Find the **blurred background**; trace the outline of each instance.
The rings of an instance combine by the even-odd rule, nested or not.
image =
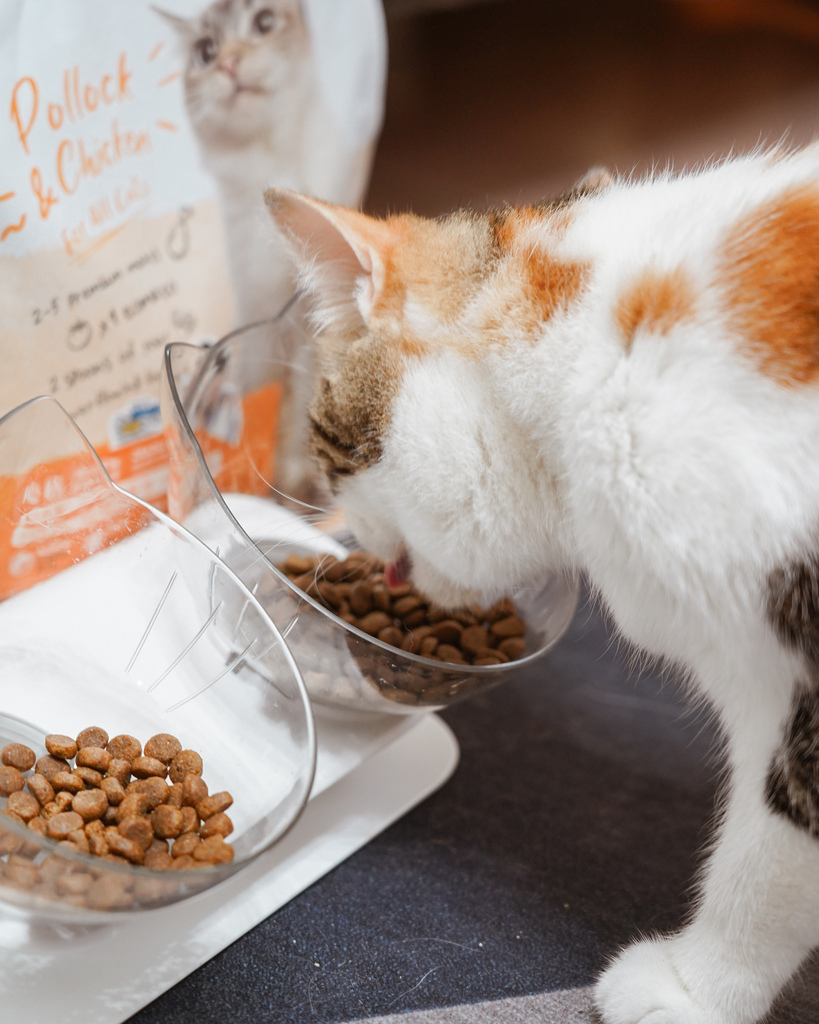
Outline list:
[[[653,166],[687,166],[782,139],[801,145],[819,134],[819,4],[801,0],[584,0],[385,0],[390,51],[386,115],[365,208],[374,214],[406,210],[433,216],[465,204],[479,209],[499,203],[535,202],[565,190],[592,165],[603,164],[624,173],[643,173]]]

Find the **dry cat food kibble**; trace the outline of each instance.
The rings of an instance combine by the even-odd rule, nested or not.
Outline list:
[[[203,760],[194,750],[184,750],[178,738],[165,733],[150,737],[143,748],[139,740],[126,734],[109,738],[104,730],[93,726],[73,738],[55,733],[44,738],[46,754],[38,758],[33,750],[21,743],[9,743],[0,750],[0,801],[5,797],[5,806],[0,813],[65,848],[113,863],[142,866],[157,871],[204,867],[232,862],[234,850],[226,840],[234,825],[226,812],[234,801],[228,792],[210,793],[203,775]],[[42,846],[8,832],[0,834],[0,883],[98,910],[126,906],[136,898],[150,903],[150,875],[135,892],[133,883],[77,871],[75,862],[43,854]]]
[[[510,598],[504,598],[487,608],[472,605],[452,611],[430,602],[409,584],[390,587],[385,582],[383,562],[365,552],[355,551],[342,561],[328,555],[292,554],[276,566],[293,584],[348,623],[393,648],[446,664],[451,671],[437,671],[415,663],[411,670],[394,666],[391,670],[360,646],[351,648],[367,680],[387,699],[401,704],[437,704],[465,693],[481,684],[478,674],[452,679],[451,668],[462,668],[466,674],[471,666],[497,666],[522,658],[526,653],[526,625]],[[332,666],[328,665],[326,695],[340,700],[340,688],[332,682]],[[309,671],[304,676],[313,692],[322,687],[321,673]]]

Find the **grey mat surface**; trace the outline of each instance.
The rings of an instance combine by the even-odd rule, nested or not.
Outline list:
[[[330,1024],[369,1019],[421,1024],[539,1021],[569,1024],[591,1021],[588,988],[609,953],[637,934],[679,926],[685,919],[688,892],[711,815],[718,768],[714,735],[707,721],[689,714],[676,686],[653,670],[632,674],[597,610],[582,608],[563,643],[518,679],[445,713],[461,744],[461,763],[453,778],[436,794],[300,896],[132,1018],[132,1024]],[[813,969],[776,1011],[776,1024],[815,1024],[819,1019],[819,970]]]
[[[631,673],[599,613],[586,605],[559,646],[516,681],[472,699],[443,715],[461,742],[461,765],[441,790],[328,875],[132,1018],[132,1024],[334,1024],[362,1020],[431,1024],[547,1022],[581,1024],[592,1023],[589,988],[609,953],[638,934],[677,927],[685,921],[687,898],[714,801],[719,762],[709,723],[690,714],[677,686],[652,670]],[[819,970],[813,969],[776,1010],[776,1024],[819,1023]]]

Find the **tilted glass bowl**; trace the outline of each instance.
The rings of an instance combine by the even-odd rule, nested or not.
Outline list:
[[[285,642],[253,595],[215,553],[169,518],[115,486],[75,423],[54,399],[39,397],[0,419],[0,744],[23,743],[42,756],[47,733],[74,735],[88,726],[100,726],[111,735],[130,734],[144,743],[157,733],[170,733],[203,758],[203,777],[212,792],[231,792],[233,862],[195,869],[159,871],[106,861],[41,836],[6,814],[0,814],[0,902],[54,920],[93,921],[176,902],[221,882],[268,848],[296,821],[308,798],[315,770],[316,746],[312,714],[301,675]]]
[[[299,326],[307,321],[295,303],[277,319],[238,330],[208,349],[175,343],[166,348],[161,398],[162,413],[171,457],[169,500],[171,514],[220,554],[261,602],[283,634],[304,676],[311,700],[322,704],[400,714],[444,708],[472,694],[506,680],[546,652],[562,636],[574,615],[579,590],[575,577],[554,573],[540,585],[510,595],[526,624],[526,656],[498,665],[468,665],[449,663],[400,650],[340,618],[319,599],[302,592],[279,568],[289,554],[343,557],[358,545],[344,528],[343,510],[318,508],[283,495],[276,473],[278,410],[283,410],[285,444],[292,455],[300,427],[292,417],[293,395],[304,395],[304,386],[291,353],[312,342]]]

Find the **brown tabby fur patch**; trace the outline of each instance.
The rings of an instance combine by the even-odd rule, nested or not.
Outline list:
[[[352,343],[357,349],[353,358],[345,360],[331,378],[324,378],[313,399],[309,411],[312,428],[312,447],[327,475],[331,488],[335,487],[339,477],[353,473],[378,461],[381,455],[382,439],[389,424],[391,406],[404,371],[405,354],[373,335]]]
[[[742,339],[746,339],[763,372],[781,384],[792,386],[810,383],[819,378],[819,191],[804,189],[795,189],[757,208],[735,227],[725,245],[721,275],[727,288],[730,321]]]
[[[819,836],[819,556],[784,565],[771,574],[768,581],[768,614],[777,633],[784,642],[804,653],[810,664],[809,675],[794,699],[790,717],[785,729],[782,741],[772,760],[766,781],[766,801],[771,810],[785,816],[812,835]]]

